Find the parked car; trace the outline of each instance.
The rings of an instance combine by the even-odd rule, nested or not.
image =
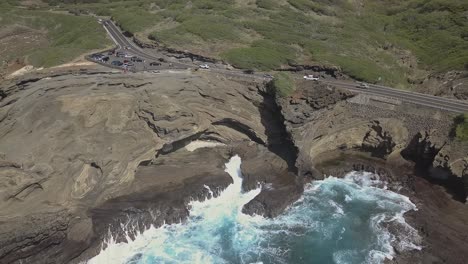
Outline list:
[[[264,74],[263,77],[266,78],[273,79],[274,77],[272,75],[268,74]]]
[[[112,55],[116,52],[113,50],[110,51],[106,54],[111,55]]]
[[[101,60],[104,62],[108,62],[110,58],[107,56],[105,58],[104,56]]]
[[[319,77],[318,76],[310,75],[305,75],[303,78],[306,80],[318,81],[319,79]]]
[[[126,58],[130,58],[134,56],[130,54],[129,54],[125,54],[124,57]]]
[[[124,57],[125,55],[125,53],[123,52],[117,52],[116,55],[118,57]]]
[[[165,62],[167,61],[163,58],[159,58],[158,61],[161,62]]]
[[[134,66],[134,63],[133,62],[127,62],[122,65],[126,67],[130,67]]]
[[[105,55],[99,54],[93,54],[91,57],[92,59],[97,60],[101,60],[104,56]]]
[[[250,69],[246,69],[248,70],[243,70],[243,73],[246,74],[254,74],[254,70]]]
[[[143,62],[143,59],[139,58],[135,56],[131,58],[131,61],[134,62]]]
[[[368,89],[369,87],[370,86],[366,83],[361,82],[359,83],[358,83],[357,87],[360,88],[364,89]]]
[[[111,64],[115,66],[121,66],[124,64],[122,62],[118,61],[112,61]]]
[[[151,61],[150,66],[160,66],[163,64],[156,62],[152,62]]]
[[[210,69],[210,66],[206,64],[202,64],[204,65],[199,65],[199,68],[204,69]]]

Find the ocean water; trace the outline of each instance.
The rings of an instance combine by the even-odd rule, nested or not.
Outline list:
[[[382,263],[386,258],[391,259],[395,256],[394,246],[400,251],[409,250],[419,250],[419,237],[416,231],[404,221],[403,214],[410,210],[417,210],[416,206],[406,197],[386,189],[385,184],[378,180],[378,176],[370,173],[352,172],[342,179],[331,177],[307,186],[302,198],[275,219],[248,216],[241,213],[242,206],[255,197],[261,189],[243,193],[241,189],[242,179],[240,173],[241,159],[235,155],[226,165],[226,170],[235,181],[218,197],[202,202],[191,202],[190,217],[185,223],[164,226],[159,228],[151,228],[128,243],[115,243],[110,237],[107,247],[101,251],[99,255],[87,262],[91,264],[100,263],[152,264],[157,263],[177,264],[182,263],[192,264],[227,263],[351,263]],[[391,225],[392,232],[387,228]]]

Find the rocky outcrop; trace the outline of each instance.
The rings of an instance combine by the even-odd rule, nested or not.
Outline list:
[[[408,145],[401,153],[404,158],[410,160],[414,161],[418,167],[423,168],[429,167],[433,163],[436,156],[446,143],[445,141],[441,142],[433,142],[441,139],[439,138],[431,138],[431,131],[423,131],[417,133],[411,140]]]
[[[401,183],[402,191],[423,204],[420,215],[432,217],[425,222],[416,219],[418,228],[434,231],[436,222],[449,232],[452,224],[460,229],[466,216],[461,203],[445,197],[446,193],[432,184],[430,190],[437,193],[437,201],[430,200],[425,181],[444,186],[448,191],[452,185],[465,191],[468,184],[468,144],[449,139],[452,123],[450,114],[404,104],[395,104],[390,100],[376,100],[324,85],[315,85],[310,82],[300,83],[296,92],[290,98],[275,98],[257,84],[222,79],[208,73],[171,72],[155,75],[143,73],[125,75],[84,71],[75,74],[57,73],[48,77],[31,76],[19,81],[2,84],[0,102],[0,214],[0,263],[77,263],[96,254],[109,230],[117,241],[123,241],[150,226],[184,221],[188,215],[188,204],[192,199],[201,200],[218,195],[232,180],[224,170],[224,164],[234,152],[242,157],[243,191],[262,188],[260,194],[243,207],[244,213],[275,217],[301,196],[305,182],[331,175],[341,176],[352,170],[374,171],[391,183]],[[194,140],[209,140],[226,145],[215,149],[198,149],[192,152],[184,148]],[[461,236],[454,239],[446,238],[443,247],[452,248],[459,254],[460,246],[449,246],[464,240]],[[427,244],[436,247],[442,235],[428,232],[426,236]],[[438,260],[452,260],[449,255],[431,253]],[[441,211],[447,203],[457,214]],[[454,188],[453,196],[466,195]]]
[[[13,217],[6,219],[2,219],[2,223],[0,227],[1,240],[0,241],[0,258],[3,263],[11,263],[15,262],[32,263],[42,259],[45,264],[54,262],[45,258],[54,256],[57,262],[65,262],[71,255],[60,255],[61,249],[56,247],[56,245],[62,245],[67,239],[67,233],[71,220],[71,216],[64,208],[63,210],[50,212],[43,212],[22,217]],[[76,254],[80,251],[80,247],[69,239],[68,244],[77,246],[73,252],[69,251],[68,254]]]
[[[228,151],[188,152],[183,147],[195,139],[207,139],[225,142],[257,141],[260,145],[268,141],[258,106],[263,100],[254,85],[218,79],[213,75],[194,75],[189,72],[150,74],[112,74],[107,71],[85,74],[58,73],[48,77],[40,76],[26,77],[21,81],[3,84],[2,89],[4,95],[0,107],[0,200],[0,219],[2,227],[0,263],[28,263],[64,263],[82,260],[96,253],[100,243],[110,229],[118,239],[124,239],[119,234],[120,224],[132,219],[131,225],[137,232],[152,225],[182,221],[187,215],[187,203],[192,199],[205,199],[210,193],[204,185],[209,186],[215,195],[232,181],[224,171],[224,164],[228,158]],[[53,212],[63,212],[63,217]],[[211,162],[200,162],[201,158]]]
[[[202,201],[213,196],[217,196],[232,182],[232,178],[224,171],[224,165],[228,158],[229,152],[227,148],[218,148],[216,149],[198,149],[193,152],[180,150],[158,158],[147,164],[138,167],[135,173],[135,179],[122,195],[106,201],[102,204],[90,210],[91,218],[93,222],[94,234],[93,243],[98,246],[102,240],[101,234],[110,232],[116,241],[126,241],[128,235],[132,238],[152,226],[158,227],[164,224],[181,223],[189,216],[188,205],[191,200],[198,200]],[[209,159],[210,163],[202,162]],[[126,228],[122,229],[123,224]]]
[[[243,207],[242,212],[252,215],[260,215],[268,217],[274,217],[280,214],[288,206],[299,198],[303,191],[304,179],[298,177],[291,171],[286,161],[263,146],[255,144],[247,144],[243,143],[233,148],[232,151],[239,154],[243,161],[241,167],[243,178],[243,190],[248,191],[257,188],[261,186],[262,189],[259,195],[257,196]]]
[[[421,80],[421,84],[417,86],[418,91],[425,93],[429,93],[434,95],[455,98],[461,100],[468,100],[468,71],[449,71],[444,73],[435,73],[428,75],[425,79]]]
[[[328,175],[341,176],[352,170],[362,170],[377,173],[389,183],[388,187],[395,191],[402,192],[418,205],[418,211],[410,215],[410,221],[424,237],[424,248],[421,252],[408,254],[402,253],[395,259],[399,263],[464,263],[460,260],[468,257],[460,243],[466,247],[466,242],[462,242],[468,230],[462,223],[468,221],[468,211],[465,204],[467,192],[467,175],[468,143],[455,140],[450,137],[454,116],[450,113],[410,105],[385,99],[365,98],[369,96],[347,94],[334,88],[310,84],[306,86],[301,86],[288,98],[276,98],[284,117],[287,130],[299,153],[296,165],[300,175],[305,178],[322,179]],[[259,210],[257,204],[252,204],[253,210]]]

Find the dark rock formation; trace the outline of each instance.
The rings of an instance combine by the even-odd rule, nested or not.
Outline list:
[[[300,175],[305,178],[322,179],[326,175],[341,176],[352,170],[362,170],[376,173],[390,183],[389,187],[410,197],[417,205],[419,210],[409,214],[411,223],[424,238],[424,247],[422,251],[399,252],[395,262],[400,263],[463,263],[468,256],[467,252],[463,248],[467,246],[466,240],[468,215],[468,211],[464,203],[466,196],[466,163],[468,151],[468,144],[452,140],[449,136],[452,126],[453,116],[449,113],[403,104],[386,105],[381,103],[375,103],[365,95],[350,96],[341,94],[335,88],[309,84],[308,86],[300,86],[291,97],[278,100],[289,133],[294,144],[298,147],[299,153],[296,164]],[[251,204],[251,211],[262,211],[262,200]]]
[[[427,169],[433,163],[436,156],[446,143],[442,142],[438,144],[432,141],[430,136],[430,132],[424,131],[422,132],[418,132],[409,143],[407,147],[401,152],[402,156],[406,159],[414,161],[419,168],[423,169]]]
[[[71,217],[70,213],[63,209],[58,211],[45,212],[29,215],[25,217],[14,217],[7,219],[2,219],[2,223],[0,226],[1,241],[0,239],[0,259],[2,263],[48,263],[65,262],[75,255],[79,254],[82,249],[77,243],[71,240],[66,243],[76,246],[73,250],[68,250],[63,256],[63,249],[55,246],[58,245],[63,245],[67,239]]]
[[[251,144],[241,144],[233,148],[233,152],[239,154],[243,161],[241,167],[243,178],[243,190],[248,191],[257,188],[261,185],[262,189],[259,195],[245,205],[242,211],[247,214],[253,215],[255,214],[270,217],[274,217],[283,212],[285,208],[298,199],[301,195],[303,191],[303,179],[290,172],[287,162],[261,145]]]
[[[383,158],[388,155],[394,150],[397,143],[393,142],[391,133],[388,131],[384,131],[379,121],[374,121],[370,126],[371,129],[366,133],[362,144],[362,148],[364,152],[369,152],[376,157]]]

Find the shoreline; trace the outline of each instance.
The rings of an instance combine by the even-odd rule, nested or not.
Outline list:
[[[384,263],[414,264],[412,263],[444,263],[463,264],[468,256],[468,252],[464,251],[466,238],[468,233],[468,225],[464,224],[468,222],[468,213],[466,209],[467,205],[453,199],[443,186],[433,184],[415,173],[412,165],[407,163],[406,168],[402,167],[395,168],[394,165],[381,160],[372,160],[370,157],[362,158],[362,155],[352,156],[352,153],[344,162],[346,166],[337,166],[332,163],[325,164],[325,171],[332,171],[345,173],[349,168],[358,169],[361,167],[362,171],[374,172],[382,176],[382,179],[386,181],[390,190],[408,197],[417,207],[417,211],[409,211],[404,214],[404,218],[409,225],[416,229],[422,240],[422,249],[418,251],[413,250],[405,252],[400,252],[396,249],[396,257],[392,260],[388,260]],[[448,217],[444,217],[444,213],[453,213],[455,212],[458,218]],[[337,160],[343,162],[341,155]]]
[[[451,114],[405,104],[397,105],[390,109],[372,101],[356,100],[363,96],[333,88],[307,83],[297,89],[291,97],[277,98],[268,92],[266,85],[224,79],[215,75],[190,73],[180,77],[169,74],[126,74],[97,71],[91,72],[54,74],[48,77],[39,76],[6,85],[2,97],[5,103],[0,109],[3,119],[0,131],[4,135],[0,140],[0,175],[11,178],[0,190],[4,203],[0,204],[2,224],[0,228],[0,261],[10,263],[28,262],[41,263],[47,260],[63,263],[77,263],[97,254],[103,238],[111,231],[123,242],[124,236],[117,230],[131,217],[140,232],[151,225],[160,226],[163,222],[179,223],[188,216],[187,204],[191,199],[202,200],[210,194],[205,185],[209,186],[215,196],[227,187],[232,181],[224,171],[224,164],[231,153],[238,153],[244,161],[241,167],[245,180],[242,185],[244,190],[253,190],[260,182],[271,185],[243,207],[243,213],[274,218],[302,196],[305,182],[323,179],[323,174],[338,176],[352,170],[369,170],[404,183],[401,191],[413,196],[420,211],[409,214],[417,229],[425,235],[426,249],[412,256],[401,255],[398,263],[416,263],[420,260],[460,263],[454,256],[466,257],[466,205],[445,194],[444,186],[458,197],[465,194],[451,187],[451,180],[466,181],[462,167],[468,145],[451,140]],[[186,150],[190,143],[199,140],[227,145],[221,147]],[[431,173],[424,177],[445,176],[446,181],[429,182],[415,174],[417,168]],[[350,152],[357,153],[360,161],[354,162]]]

